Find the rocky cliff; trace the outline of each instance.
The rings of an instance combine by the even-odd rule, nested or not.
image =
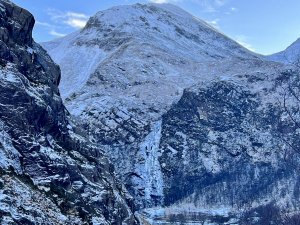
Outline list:
[[[270,79],[275,85],[259,90],[252,86],[260,85],[265,86],[259,82],[252,83],[217,80],[204,84],[199,85],[185,91],[182,97],[162,118],[162,134],[160,144],[160,155],[159,159],[164,177],[165,183],[165,203],[170,204],[187,197],[192,199],[200,207],[226,206],[239,207],[255,202],[258,204],[264,201],[280,203],[297,208],[299,200],[298,191],[299,193],[297,169],[299,143],[298,142],[298,127],[296,121],[298,117],[298,112],[294,111],[294,104],[300,104],[290,94],[284,95],[280,90],[289,82],[294,82],[298,78],[298,74],[285,74],[287,81],[278,81],[278,77]],[[260,76],[261,80],[267,80],[265,76]]]
[[[276,208],[285,213],[299,211],[299,186],[300,178],[298,174],[299,166],[299,103],[299,70],[284,70],[277,74],[258,74],[248,77],[244,74],[237,80],[215,79],[209,82],[199,84],[185,90],[180,100],[172,105],[169,111],[162,116],[159,129],[160,134],[158,147],[151,145],[149,155],[154,151],[161,169],[160,179],[163,186],[164,203],[167,207],[162,210],[157,209],[144,210],[142,214],[146,217],[152,218],[151,224],[157,224],[160,220],[172,222],[197,221],[201,224],[205,222],[214,222],[211,224],[223,224],[230,221],[234,224],[272,224],[279,213]],[[255,212],[252,217],[247,214],[247,222],[242,219],[242,214],[251,209]],[[281,224],[298,224],[298,222],[283,222],[280,218]],[[265,207],[267,212],[259,212],[261,206]],[[225,220],[219,220],[211,215],[221,216]],[[262,217],[266,217],[264,223]]]
[[[34,18],[30,13],[7,0],[0,0],[0,7],[0,115],[0,224],[7,224],[136,224],[132,213],[133,209],[132,199],[121,184],[115,179],[113,167],[103,155],[102,151],[91,144],[85,136],[84,132],[77,128],[75,123],[71,121],[60,97],[58,86],[60,79],[60,69],[40,46],[34,42],[31,35],[34,24]]]

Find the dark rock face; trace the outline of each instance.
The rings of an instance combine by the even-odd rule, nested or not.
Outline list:
[[[248,87],[228,81],[215,81],[186,90],[178,103],[174,104],[170,111],[163,116],[161,141],[160,146],[161,155],[159,159],[164,179],[164,195],[165,204],[169,205],[178,201],[193,202],[200,207],[221,206],[238,208],[250,206],[254,202],[259,204],[265,201],[287,206],[290,210],[299,207],[299,184],[300,178],[297,172],[299,168],[298,163],[299,159],[298,150],[300,146],[296,138],[299,127],[297,126],[298,112],[295,107],[299,102],[295,97],[300,92],[294,88],[295,95],[288,91],[284,94],[279,92],[287,86],[296,87],[299,74],[291,72],[281,74],[270,82],[273,88],[265,93],[254,92]],[[264,99],[273,97],[272,103],[265,103]],[[288,79],[280,79],[284,76]]]
[[[100,150],[94,147],[85,137],[84,132],[80,131],[70,119],[60,97],[57,85],[60,79],[60,71],[43,49],[33,41],[31,35],[34,22],[34,18],[30,13],[8,1],[0,0],[0,88],[1,92],[0,101],[0,216],[0,224],[136,224],[135,219],[132,213],[133,208],[132,199],[121,184],[115,179],[113,168]]]
[[[1,14],[1,39],[10,44],[29,45],[33,43],[32,34],[32,30],[35,22],[33,17],[29,12],[24,9],[17,7],[12,6],[10,2],[8,1],[2,1]]]

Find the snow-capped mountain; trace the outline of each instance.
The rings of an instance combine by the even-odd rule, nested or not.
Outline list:
[[[89,129],[95,126],[102,145],[109,149],[115,145],[127,148],[117,153],[115,148],[112,149],[112,156],[116,160],[125,156],[130,162],[132,157],[128,152],[132,144],[139,145],[149,132],[156,121],[160,120],[162,114],[168,110],[172,103],[177,101],[181,97],[183,89],[201,81],[209,80],[218,75],[226,76],[230,72],[237,73],[250,65],[243,62],[250,59],[260,61],[257,56],[215,30],[207,24],[175,6],[167,4],[151,4],[147,5],[135,4],[137,5],[115,7],[98,13],[88,21],[86,27],[82,30],[58,40],[43,44],[56,63],[60,65],[63,74],[60,86],[60,90],[68,109],[72,114],[90,122],[86,125]],[[131,164],[119,164],[121,173],[129,174],[132,168]],[[145,196],[156,195],[150,191]],[[139,170],[145,170],[145,168],[135,168]],[[133,149],[140,148],[136,145]]]
[[[247,59],[256,57],[255,55],[215,30],[207,24],[173,5],[166,4],[156,5],[158,4],[142,5],[138,4],[131,6],[120,6],[99,13],[90,19],[83,30],[55,41],[43,44],[56,62],[60,64],[64,75],[60,87],[62,96],[66,98],[79,91],[89,82],[97,82],[110,92],[114,93],[121,89],[129,89],[129,95],[139,92],[139,86],[150,86],[150,90],[155,92],[157,85],[150,84],[162,78],[168,83],[172,80],[178,84],[174,84],[172,90],[165,90],[169,94],[174,94],[177,90],[176,86],[188,86],[194,83],[203,71],[203,64],[211,64],[209,68],[215,67],[213,63],[232,58]],[[181,76],[183,72],[191,75],[188,79]],[[166,100],[162,99],[163,105]],[[114,87],[109,86],[114,83]],[[148,85],[143,84],[147,81]],[[147,97],[153,98],[153,95]]]
[[[60,72],[59,67],[55,65],[44,49],[33,41],[31,34],[34,23],[34,18],[30,13],[7,0],[0,0],[0,123],[0,224],[81,224],[135,224],[132,199],[126,190],[116,179],[111,165],[100,150],[91,144],[86,137],[85,132],[82,132],[70,118],[59,95],[58,86],[60,79]]]
[[[299,206],[297,164],[299,157],[296,153],[299,148],[298,138],[299,101],[287,87],[294,87],[296,92],[299,73],[278,63],[266,61],[261,57],[249,51],[197,18],[177,7],[167,4],[135,4],[137,5],[115,7],[98,13],[89,20],[85,28],[66,37],[42,44],[48,51],[54,61],[60,65],[62,73],[62,81],[59,87],[67,109],[83,126],[88,132],[90,140],[103,148],[116,168],[116,172],[141,208],[156,206],[169,206],[165,212],[176,208],[183,209],[185,205],[194,210],[227,209],[231,212],[250,209],[269,203],[293,211]]]
[[[287,64],[295,64],[299,65],[300,59],[300,38],[298,39],[283,51],[274,54],[266,57],[269,60],[280,62]]]

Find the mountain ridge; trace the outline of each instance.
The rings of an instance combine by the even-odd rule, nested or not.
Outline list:
[[[113,224],[138,224],[134,216],[134,206],[132,202],[132,198],[121,183],[116,178],[112,166],[101,150],[91,143],[86,137],[85,133],[70,116],[63,104],[59,93],[58,86],[60,79],[60,70],[43,48],[34,41],[31,35],[34,24],[34,18],[29,12],[6,0],[0,0],[0,88],[1,92],[0,101],[0,217],[0,224]]]
[[[280,52],[267,56],[266,55],[266,59],[273,61],[281,62],[287,64],[294,64],[298,65],[299,64],[300,56],[300,38],[299,38],[284,50]]]

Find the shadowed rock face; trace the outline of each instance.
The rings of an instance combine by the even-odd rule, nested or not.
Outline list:
[[[60,79],[60,71],[43,49],[33,41],[31,35],[34,22],[33,16],[27,11],[6,0],[0,0],[0,7],[0,123],[0,224],[123,224],[136,224],[132,212],[133,208],[132,199],[120,183],[115,179],[113,168],[100,150],[87,141],[84,132],[80,131],[70,119],[60,97],[57,85]]]
[[[286,76],[287,80],[279,82],[277,78],[269,82],[274,85],[272,89],[263,94],[270,98],[279,94],[272,103],[264,104],[262,93],[253,91],[247,86],[228,81],[214,81],[194,87],[185,91],[179,102],[173,105],[171,109],[163,117],[159,159],[165,183],[164,192],[165,204],[169,205],[178,201],[188,203],[192,202],[199,207],[231,207],[235,209],[251,206],[255,202],[259,204],[266,204],[263,202],[274,202],[281,207],[286,207],[290,210],[297,208],[299,203],[299,175],[297,174],[299,157],[298,153],[299,143],[296,138],[299,128],[296,123],[298,119],[298,113],[294,107],[298,100],[292,97],[291,93],[287,93],[286,107],[283,108],[284,96],[278,91],[289,83],[290,87],[297,86],[298,75],[291,73]],[[295,120],[285,117],[288,111]]]
[[[3,0],[1,3],[3,7],[0,7],[4,10],[1,10],[1,39],[10,44],[31,45],[33,41],[32,36],[32,31],[35,21],[33,17],[27,10],[17,7],[12,6],[10,2]]]

